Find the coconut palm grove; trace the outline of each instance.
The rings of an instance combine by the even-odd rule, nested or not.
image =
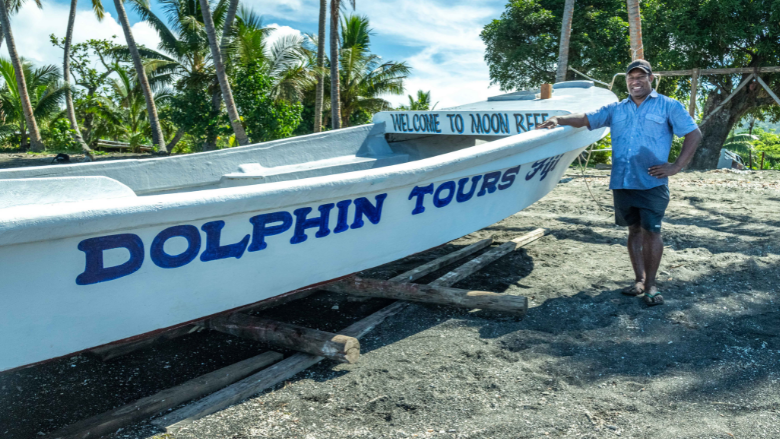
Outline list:
[[[212,150],[368,123],[373,113],[391,108],[383,96],[404,94],[404,81],[411,72],[407,63],[383,59],[371,50],[372,31],[368,17],[346,12],[354,5],[322,2],[319,35],[272,37],[275,28],[265,26],[260,13],[233,0],[159,0],[156,14],[147,0],[115,1],[119,23],[123,26],[125,45],[113,39],[94,39],[73,43],[77,1],[72,0],[66,36],[50,35],[52,45],[62,50],[62,65],[36,65],[17,52],[9,17],[19,10],[23,2],[4,3],[0,8],[0,23],[10,58],[0,58],[2,118],[0,122],[0,149],[36,152],[82,152],[92,158],[100,147],[164,155]],[[131,8],[156,31],[161,41],[158,47],[144,47],[134,41],[125,8]],[[99,20],[105,15],[101,0],[92,0],[93,10]],[[337,23],[330,35],[325,34],[326,17]],[[415,108],[427,105],[410,98]]]

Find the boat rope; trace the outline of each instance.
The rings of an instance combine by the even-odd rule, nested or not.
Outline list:
[[[601,205],[596,198],[591,189],[588,181],[585,175],[585,169],[588,165],[592,152],[595,147],[595,144],[588,149],[588,153],[584,167],[581,160],[581,153],[577,156],[583,180],[584,181],[593,201],[595,202],[599,210],[609,213],[604,209],[603,209]]]
[[[611,90],[612,86],[610,84],[600,81],[589,76],[577,70],[570,66],[569,65],[569,69],[582,76],[590,80],[595,82],[606,86]]]

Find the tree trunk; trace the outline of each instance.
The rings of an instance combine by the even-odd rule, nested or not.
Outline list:
[[[746,112],[758,105],[756,99],[761,89],[757,88],[751,91],[748,87],[744,87],[717,112],[710,117],[714,110],[727,98],[730,93],[720,92],[716,89],[711,91],[704,106],[703,119],[707,122],[700,127],[702,134],[702,140],[688,168],[699,170],[715,169],[717,165],[722,147],[729,133]],[[740,81],[744,80],[745,75]]]
[[[21,62],[18,55],[11,30],[9,16],[5,1],[0,1],[0,24],[6,41],[10,59],[14,67],[19,96],[20,98],[26,124],[29,131],[31,150],[35,152],[43,152],[45,148],[42,142],[39,130],[35,119],[24,76]]]
[[[166,146],[166,149],[170,152],[172,152],[175,147],[184,135],[185,133],[183,129],[178,129],[174,136],[171,140]]]
[[[211,51],[214,62],[217,77],[230,121],[232,127],[239,145],[247,145],[249,142],[236,107],[230,87],[218,44],[213,20],[209,6],[208,0],[200,0],[200,4]]]
[[[327,10],[327,0],[320,0],[318,36],[317,67],[320,69],[324,68],[325,49]],[[314,133],[320,132],[323,125],[322,119],[324,92],[324,84],[325,76],[321,69],[317,74],[317,79],[314,115]]]
[[[123,32],[131,55],[138,79],[139,83],[144,95],[152,136],[153,143],[158,146],[158,153],[167,155],[168,151],[166,148],[154,99],[148,79],[144,69],[138,49],[131,31],[127,15],[123,5],[123,0],[114,0],[118,18],[123,29]]]
[[[563,13],[559,52],[558,67],[555,82],[562,82],[566,80],[568,65],[568,57],[573,13],[575,0],[566,0]]]
[[[228,47],[232,37],[233,29],[233,24],[237,11],[239,0],[230,0],[229,6],[224,21],[223,26],[222,37],[220,43],[220,53],[222,56],[222,60],[223,64],[228,64]]]
[[[644,59],[644,54],[642,41],[641,20],[639,2],[641,0],[627,0],[627,5],[629,26],[631,58],[633,60],[640,59]]]
[[[331,90],[331,113],[332,129],[339,129],[341,121],[339,79],[339,22],[340,0],[331,0],[331,19],[330,38]]]
[[[76,117],[70,85],[70,72],[69,68],[70,62],[69,54],[72,41],[73,30],[75,22],[77,3],[78,0],[72,0],[71,4],[65,41],[64,46],[63,73],[63,81],[68,87],[66,91],[66,112],[71,128],[74,132],[74,139],[80,146],[85,156],[85,161],[94,161],[94,156],[90,148],[84,141]]]

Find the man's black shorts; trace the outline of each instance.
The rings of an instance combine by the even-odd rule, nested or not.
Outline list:
[[[647,190],[627,189],[617,189],[613,190],[613,194],[616,224],[620,226],[628,227],[639,223],[643,229],[654,232],[661,232],[661,225],[670,197],[669,190],[667,185],[662,185]]]

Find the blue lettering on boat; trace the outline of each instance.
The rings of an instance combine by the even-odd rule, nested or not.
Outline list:
[[[554,170],[563,155],[562,154],[556,156],[537,161],[532,164],[532,170],[526,175],[525,179],[530,181],[538,172],[540,175],[540,181],[544,180],[550,171]]]
[[[206,234],[206,245],[199,258],[203,262],[231,258],[239,259],[247,252],[256,252],[268,248],[267,238],[294,229],[290,244],[298,244],[308,240],[306,230],[312,228],[318,229],[314,236],[319,239],[330,235],[329,222],[330,214],[334,207],[338,207],[337,222],[334,234],[364,227],[364,219],[375,225],[380,224],[386,193],[374,196],[374,203],[365,197],[317,206],[320,216],[311,217],[312,207],[297,209],[293,212],[281,211],[253,216],[248,221],[252,225],[251,234],[245,235],[238,243],[222,244],[221,239],[226,223],[221,220],[207,222],[199,228]],[[85,269],[76,278],[77,285],[89,285],[117,279],[133,274],[141,268],[144,262],[145,248],[143,240],[137,234],[117,234],[81,240],[77,248],[85,253]],[[195,225],[179,225],[165,228],[155,236],[150,247],[150,258],[157,267],[169,269],[182,267],[194,261],[201,249],[202,240],[200,232]],[[125,263],[109,267],[104,266],[104,252],[109,250],[126,248],[130,256]],[[176,237],[184,238],[187,243],[186,249],[177,255],[168,254],[164,248],[166,241]],[[348,211],[353,203],[355,207],[352,224],[348,225]]]

